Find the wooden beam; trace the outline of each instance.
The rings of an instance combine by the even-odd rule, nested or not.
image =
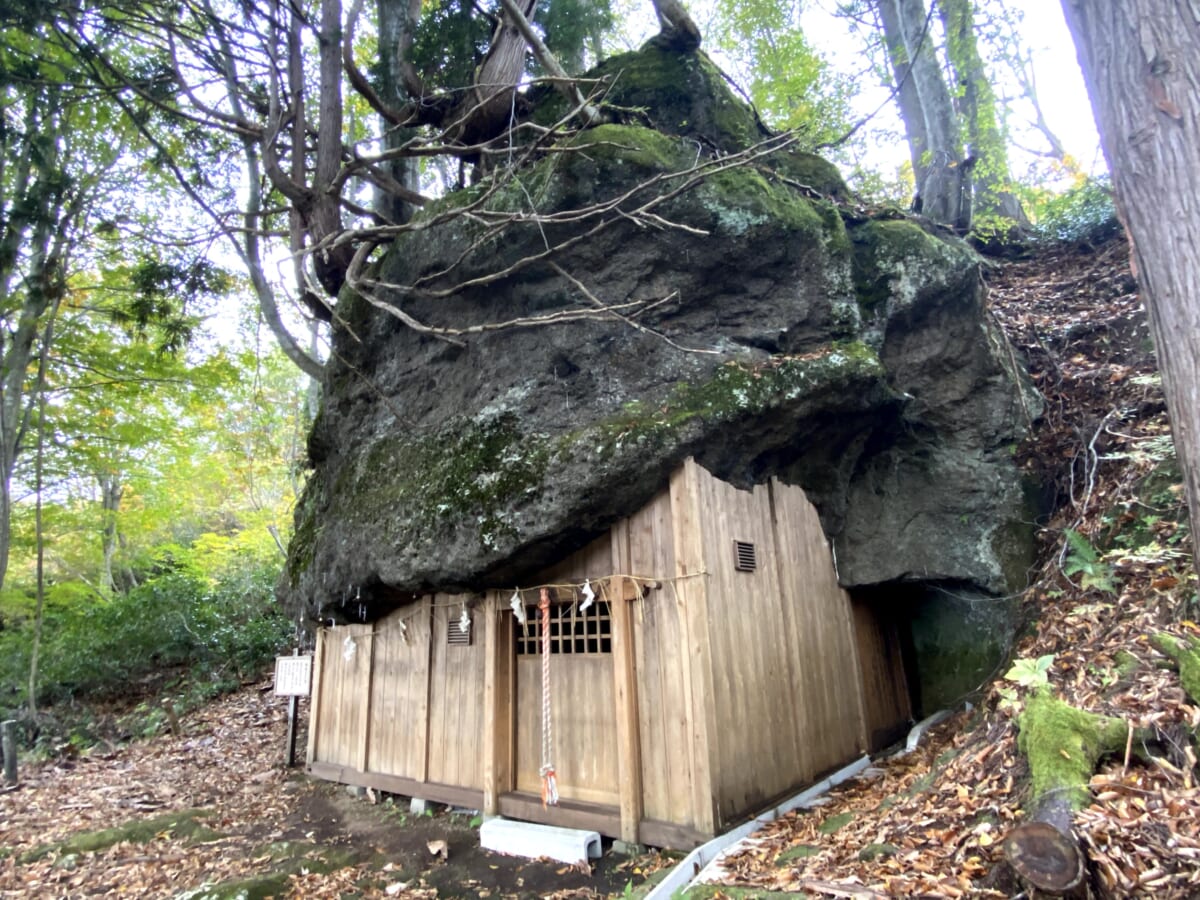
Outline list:
[[[709,730],[716,727],[715,701],[713,695],[708,611],[707,580],[700,574],[706,571],[698,494],[699,467],[690,457],[670,478],[670,497],[677,582],[675,588],[686,639],[684,645],[677,650],[685,655],[681,665],[685,694],[688,699],[686,714],[690,730],[692,825],[703,833],[716,833],[717,819],[714,800],[715,781],[712,773],[720,769],[715,760],[715,742],[709,741]]]
[[[480,809],[482,805],[482,791],[474,789],[428,782],[420,782],[407,778],[375,772],[362,772],[351,767],[322,763],[315,763],[307,767],[309,773],[316,777],[335,782],[373,788],[395,794],[442,803],[466,809]]]
[[[366,688],[363,694],[363,702],[366,708],[363,718],[362,735],[359,757],[359,770],[366,772],[369,768],[369,758],[372,712],[372,687],[374,675],[374,654],[376,639],[376,634],[372,632],[366,635],[368,646],[366,652],[366,661],[367,669]]]
[[[501,690],[499,664],[499,637],[500,615],[497,602],[497,591],[487,592],[483,613],[485,629],[483,771],[483,801],[482,812],[486,815],[499,815],[499,796],[500,714],[498,696]]]
[[[714,835],[706,835],[685,826],[654,820],[644,820],[639,824],[638,835],[639,844],[681,851],[689,851],[711,839]]]
[[[623,599],[626,579],[618,577],[614,581],[615,592],[619,599],[610,604],[612,619],[612,650],[617,739],[617,757],[619,782],[621,839],[630,843],[638,843],[638,828],[643,812],[643,802],[641,778],[641,753],[634,646],[633,623],[628,601]]]
[[[610,837],[619,837],[620,817],[618,809],[612,806],[562,799],[556,806],[543,806],[540,796],[527,792],[511,792],[500,796],[499,801],[500,814],[510,818],[568,828],[593,830]]]
[[[309,709],[308,734],[306,757],[306,762],[310,766],[316,762],[316,755],[318,748],[318,733],[320,729],[320,722],[322,681],[325,647],[327,633],[324,628],[319,628],[316,637],[316,644],[314,650],[313,671]]]
[[[430,746],[431,740],[430,717],[432,685],[434,676],[435,605],[436,595],[426,595],[421,601],[424,607],[423,614],[415,617],[413,621],[423,621],[426,629],[426,645],[425,688],[421,705],[417,712],[420,719],[419,727],[424,735],[424,748],[421,756],[416,778],[420,783],[428,780]]]
[[[610,580],[610,588],[615,596],[626,601],[632,601],[644,597],[648,592],[661,589],[661,583],[657,581],[646,581],[630,579],[624,579],[617,577]]]

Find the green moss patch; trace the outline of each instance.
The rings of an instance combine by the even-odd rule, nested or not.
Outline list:
[[[544,436],[524,434],[512,414],[473,420],[461,420],[423,438],[387,438],[376,442],[361,458],[352,475],[346,473],[334,490],[360,518],[375,522],[392,522],[395,508],[414,511],[413,522],[426,518],[437,522],[475,516],[481,541],[487,549],[495,537],[512,529],[507,512],[540,487],[551,454]]]
[[[186,839],[195,844],[219,839],[225,836],[203,825],[200,820],[212,815],[211,811],[197,810],[187,810],[153,818],[136,820],[123,825],[97,831],[77,834],[58,843],[35,848],[21,855],[20,862],[25,863],[36,861],[52,854],[62,857],[105,850],[119,843],[148,843],[154,840]]]
[[[769,226],[774,230],[783,228],[791,232],[817,237],[825,230],[825,221],[809,201],[788,186],[770,183],[760,171],[746,167],[736,167],[720,171],[707,178],[699,191],[700,203],[716,220],[718,233],[740,236],[757,226]]]
[[[679,140],[652,129],[634,125],[604,124],[581,132],[571,140],[569,146],[578,149],[585,149],[589,158],[609,158],[618,159],[647,170],[671,171],[685,168],[689,162]]]
[[[324,874],[363,862],[363,856],[351,849],[330,847],[302,841],[283,841],[267,845],[256,852],[256,857],[267,857],[264,867],[269,870],[258,876],[210,885],[203,885],[179,894],[176,900],[263,900],[287,896],[290,892],[290,878],[303,871]]]
[[[1099,761],[1103,756],[1121,751],[1125,745],[1128,733],[1128,726],[1123,720],[1092,714],[1072,707],[1043,690],[1031,697],[1019,719],[1018,747],[1028,758],[1032,781],[1032,794],[1035,800],[1055,791],[1064,795],[1073,808],[1082,808],[1089,800],[1087,786]]]
[[[818,855],[822,850],[819,846],[807,844],[798,844],[783,851],[776,856],[775,863],[778,865],[785,865],[795,860],[811,858]]]
[[[652,127],[669,134],[699,136],[728,152],[747,147],[765,138],[751,107],[735,96],[712,61],[704,53],[677,53],[649,44],[641,49],[607,58],[584,77],[607,79],[610,88],[602,101],[609,111],[622,115],[643,117]],[[538,97],[534,117],[540,124],[549,125],[566,113],[565,100],[543,94]]]
[[[842,813],[825,819],[817,828],[823,835],[832,835],[853,821],[855,817],[853,813]]]
[[[868,862],[892,856],[900,852],[897,846],[887,843],[872,843],[861,849],[858,854],[858,860]]]
[[[1200,646],[1197,642],[1179,639],[1164,632],[1151,637],[1152,645],[1169,657],[1177,664],[1183,689],[1193,702],[1200,702]]]
[[[766,366],[750,366],[732,362],[718,368],[709,380],[698,384],[679,383],[662,403],[655,405],[639,402],[627,404],[623,412],[597,425],[585,435],[577,435],[571,441],[583,439],[597,447],[603,457],[630,443],[642,445],[665,440],[695,418],[708,422],[733,422],[744,416],[756,416],[812,393],[840,384],[848,386],[859,382],[881,379],[885,371],[874,350],[859,342],[846,342],[800,357],[777,357]]]
[[[914,293],[916,284],[931,282],[930,273],[959,266],[965,252],[928,233],[917,224],[907,219],[889,219],[868,222],[851,229],[851,237],[854,247],[852,270],[853,283],[860,307],[866,313],[874,311],[891,298],[902,299]]]
[[[721,885],[702,884],[689,888],[682,896],[691,900],[695,898],[737,898],[737,900],[753,900],[757,898],[784,896],[801,900],[809,895],[804,893],[778,892],[760,889]]]

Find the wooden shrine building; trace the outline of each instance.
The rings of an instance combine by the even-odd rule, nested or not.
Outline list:
[[[325,628],[318,633],[308,743],[308,768],[315,776],[528,820],[582,828],[651,845],[688,849],[861,754],[889,742],[912,716],[895,621],[842,590],[817,514],[801,489],[774,481],[748,492],[726,484],[689,459],[650,503],[518,591],[429,595],[373,623]],[[561,803],[542,807],[543,721],[550,725],[550,757]],[[544,587],[549,595],[549,695],[544,697],[541,616],[537,606]]]

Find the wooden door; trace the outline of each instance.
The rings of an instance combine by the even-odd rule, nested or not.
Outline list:
[[[608,604],[597,598],[588,610],[581,611],[576,601],[552,603],[550,630],[550,694],[551,758],[561,799],[616,806],[619,802],[619,787],[611,621]],[[516,790],[539,795],[541,788],[543,712],[543,660],[537,607],[528,605],[526,625],[516,624],[516,708],[515,712]]]

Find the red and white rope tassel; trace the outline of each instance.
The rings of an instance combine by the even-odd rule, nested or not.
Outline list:
[[[542,763],[540,771],[542,783],[541,790],[543,806],[557,805],[559,799],[554,768],[551,760],[552,750],[552,721],[550,675],[550,600],[549,589],[541,588],[538,607],[541,614],[542,685]]]

